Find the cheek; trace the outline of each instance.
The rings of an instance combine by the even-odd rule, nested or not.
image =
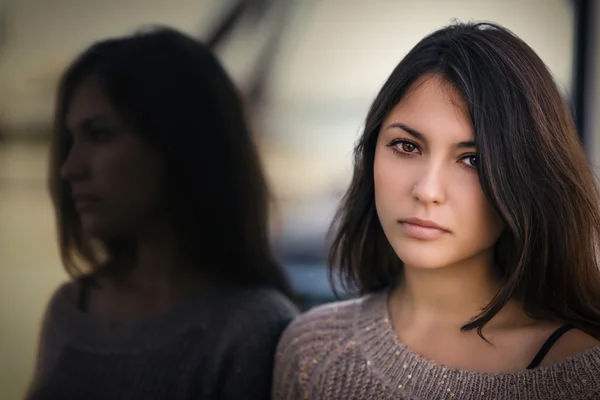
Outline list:
[[[375,155],[373,176],[374,182],[374,189],[376,208],[377,212],[384,223],[387,215],[391,213],[394,219],[398,218],[398,209],[410,199],[412,185],[410,177],[414,176],[414,172],[410,170],[410,163],[403,163],[399,157],[384,149],[380,150],[378,149]]]
[[[500,216],[496,213],[494,209],[487,202],[487,219],[490,232],[494,242],[497,241],[504,230],[504,223]]]
[[[386,203],[386,199],[390,197],[394,197],[394,193],[398,190],[396,183],[394,180],[394,173],[393,166],[385,156],[380,149],[377,149],[375,156],[373,169],[374,189],[377,212],[383,212],[382,208],[384,208]]]
[[[397,194],[410,194],[412,191],[412,187],[415,183],[415,177],[420,175],[421,164],[418,159],[407,159],[402,156],[394,154],[391,150],[385,148],[376,150],[374,162],[374,177],[375,190],[383,193],[394,192]]]
[[[458,196],[460,207],[460,214],[457,223],[469,231],[464,233],[476,242],[484,242],[491,245],[498,239],[503,229],[503,222],[491,206],[477,181],[455,186],[455,188],[463,187],[460,191],[460,196]],[[459,222],[464,220],[464,224]]]
[[[115,201],[119,201],[125,206],[137,207],[144,209],[157,203],[163,187],[164,176],[160,163],[155,159],[149,155],[132,152],[125,153],[113,152],[104,159],[102,171],[104,171],[103,178],[104,189],[108,191],[111,198]]]

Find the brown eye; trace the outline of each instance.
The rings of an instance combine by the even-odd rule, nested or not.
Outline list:
[[[393,139],[387,146],[391,148],[396,154],[401,155],[411,155],[420,154],[420,152],[418,144],[412,142],[404,139]]]
[[[87,130],[86,130],[85,134],[90,141],[97,142],[105,142],[109,140],[113,135],[114,132],[110,129],[104,128],[92,128]]]
[[[478,167],[478,156],[474,155],[471,155],[464,157],[461,161],[469,167],[475,169]]]
[[[416,148],[417,147],[413,144],[408,142],[405,142],[401,143],[401,149],[405,152],[409,153],[413,152]]]

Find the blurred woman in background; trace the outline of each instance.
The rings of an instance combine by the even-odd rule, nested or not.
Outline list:
[[[508,30],[493,24],[455,24],[431,34],[418,43],[398,65],[377,96],[366,119],[365,130],[355,150],[354,176],[335,222],[336,233],[330,256],[331,273],[363,295],[359,299],[323,306],[297,318],[285,332],[279,345],[274,387],[274,399],[540,399],[600,399],[600,273],[597,250],[600,236],[600,196],[568,109],[548,69],[531,48]]]
[[[268,225],[269,196],[265,179],[238,91],[213,54],[203,44],[172,29],[159,28],[129,36],[101,41],[88,48],[66,71],[59,85],[55,126],[51,147],[50,186],[58,224],[59,245],[63,262],[72,280],[59,288],[51,299],[43,321],[37,365],[29,399],[262,399],[269,398],[275,347],[280,334],[296,313],[286,276],[270,251]]]

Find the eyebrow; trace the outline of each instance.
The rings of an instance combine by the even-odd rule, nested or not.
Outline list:
[[[102,123],[106,121],[109,121],[109,117],[105,115],[99,114],[84,119],[83,121],[79,122],[78,127],[79,129],[88,130],[92,128],[94,124],[98,122]],[[71,133],[71,129],[70,131],[69,126],[66,122],[65,125],[67,133]]]
[[[95,115],[87,118],[83,121],[80,124],[81,127],[85,129],[90,127],[96,123],[102,123],[109,122],[110,118],[109,117],[105,115],[99,114],[100,115]]]
[[[388,125],[385,129],[396,128],[401,129],[415,138],[426,143],[427,143],[427,139],[425,135],[411,127],[399,122],[395,122]],[[464,141],[456,144],[456,147],[461,148],[472,148],[476,147],[475,141]]]

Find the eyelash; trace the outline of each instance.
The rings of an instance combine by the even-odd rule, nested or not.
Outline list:
[[[409,140],[405,139],[394,139],[387,145],[396,155],[404,157],[408,157],[413,155],[415,151],[411,152],[398,149],[398,145],[408,145],[413,146],[414,149],[419,150],[418,144]],[[474,158],[477,159],[477,154],[467,154],[462,156],[460,160],[470,159]],[[478,167],[470,164],[462,163],[465,167],[475,171]]]

